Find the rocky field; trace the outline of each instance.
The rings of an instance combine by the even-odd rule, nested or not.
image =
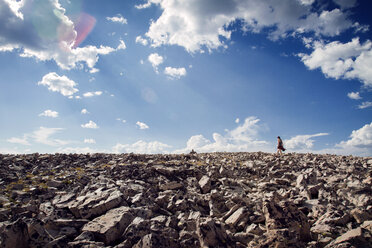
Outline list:
[[[0,155],[0,247],[14,248],[23,247],[169,247],[361,247],[372,247],[372,158],[350,157],[330,155],[298,154],[286,154],[282,156],[259,152],[255,153],[219,153],[176,155],[94,154],[60,154]]]

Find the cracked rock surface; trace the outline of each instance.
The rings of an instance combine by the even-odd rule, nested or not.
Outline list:
[[[362,157],[289,153],[281,156],[259,152],[249,153],[211,153],[175,155],[99,154],[58,154],[0,155],[0,247],[14,248],[39,247],[135,247],[139,248],[162,247],[307,247],[315,248],[372,247],[372,158]]]

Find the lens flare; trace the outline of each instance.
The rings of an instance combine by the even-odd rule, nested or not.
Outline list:
[[[75,31],[77,32],[77,36],[74,43],[73,48],[76,48],[80,43],[84,41],[88,34],[91,32],[95,25],[96,21],[96,19],[92,16],[86,13],[81,13],[78,18],[76,23],[75,24]]]

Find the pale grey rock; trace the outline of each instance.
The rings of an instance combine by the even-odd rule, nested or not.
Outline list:
[[[76,199],[68,204],[68,207],[75,216],[79,218],[88,218],[96,216],[101,214],[117,206],[121,203],[123,195],[120,191],[114,188],[112,189],[104,190],[102,187],[92,192],[82,196],[77,197]]]
[[[245,207],[241,207],[235,211],[228,219],[226,219],[225,223],[228,225],[232,226],[236,226],[241,219],[248,215],[248,209]]]
[[[130,208],[124,206],[118,208],[112,209],[105,214],[96,218],[90,222],[83,226],[82,231],[92,232],[98,240],[103,242],[107,245],[118,239],[127,227],[132,221],[134,217],[130,212]]]
[[[203,194],[208,193],[210,192],[211,188],[211,181],[210,177],[209,177],[205,175],[199,180],[199,185]]]

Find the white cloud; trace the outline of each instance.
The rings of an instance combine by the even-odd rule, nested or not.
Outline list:
[[[372,150],[372,122],[369,124],[365,125],[361,128],[357,130],[353,130],[350,136],[350,139],[346,141],[342,141],[338,146],[343,148],[348,147],[368,148]]]
[[[100,70],[96,68],[92,68],[92,69],[88,71],[92,74],[99,72]],[[91,80],[90,78],[89,81]]]
[[[147,129],[150,127],[146,124],[142,122],[138,121],[137,120],[136,124],[139,128],[143,130],[143,129]]]
[[[299,55],[306,66],[311,70],[319,68],[327,77],[331,77],[337,79],[341,78],[350,79],[359,79],[366,86],[372,86],[372,42],[368,40],[364,44],[360,44],[359,38],[354,38],[353,40],[347,43],[342,43],[337,41],[326,44],[319,42],[314,42],[314,51],[310,54],[299,54]]]
[[[362,102],[362,104],[358,106],[359,109],[363,109],[367,108],[372,107],[372,102],[368,101],[364,102]]]
[[[362,99],[362,98],[359,94],[359,92],[351,92],[346,95],[351,99],[356,100]]]
[[[82,128],[97,129],[99,128],[97,124],[91,120],[87,123],[86,124],[82,124],[81,126]]]
[[[122,16],[121,14],[117,14],[116,16],[110,17],[106,17],[107,20],[110,21],[122,24],[127,24],[127,19]]]
[[[286,149],[295,150],[303,150],[307,151],[312,148],[314,144],[314,140],[311,138],[329,135],[328,133],[317,133],[319,134],[307,135],[298,135],[288,140],[284,140],[283,142]]]
[[[56,73],[54,71],[43,76],[42,80],[38,82],[38,85],[42,85],[47,86],[49,91],[58,92],[59,92],[64,96],[71,96],[75,93],[78,92],[78,88],[74,88],[78,85],[72,80],[65,76],[60,76]]]
[[[88,113],[87,108],[86,110],[85,108],[81,110],[81,114],[88,114],[89,112]]]
[[[357,0],[332,0],[343,9],[346,9],[351,8],[356,6]]]
[[[166,150],[172,147],[168,145],[157,141],[150,142],[146,142],[141,140],[131,144],[119,144],[121,143],[116,144],[113,148],[113,152],[116,153],[131,153],[129,152],[144,154],[170,153]]]
[[[51,136],[63,130],[63,128],[52,128],[40,127],[39,129],[35,131],[30,135],[36,143],[45,144],[45,145],[54,146],[66,145],[67,144],[71,142],[67,141],[66,141],[58,139],[53,139],[49,136]]]
[[[162,10],[161,16],[156,20],[152,22],[146,35],[151,40],[152,46],[169,45],[176,45],[184,47],[189,52],[202,52],[204,46],[209,50],[227,46],[225,40],[229,40],[233,31],[227,27],[235,21],[240,20],[243,24],[242,31],[258,32],[270,30],[268,35],[274,39],[286,36],[294,32],[299,34],[313,32],[318,35],[335,36],[347,29],[353,27],[353,23],[348,18],[348,14],[344,13],[338,9],[328,10],[319,10],[312,7],[313,0],[293,0],[273,1],[267,0],[231,1],[217,1],[207,0],[203,1],[195,0],[181,0],[177,1],[169,0],[149,0],[145,4],[135,6],[138,8],[144,8],[148,7],[152,4],[158,5]]]
[[[7,142],[25,145],[31,145],[30,141],[31,142],[42,144],[50,146],[62,146],[71,143],[71,141],[62,140],[58,139],[51,138],[51,136],[65,129],[61,128],[52,128],[40,127],[40,128],[36,130],[31,133],[25,134],[24,133],[23,138],[18,138],[14,137],[7,139]]]
[[[314,0],[299,0],[301,4],[306,5],[311,5],[316,1]]]
[[[118,45],[117,50],[125,50],[126,49],[126,45],[124,41],[123,40],[119,40],[120,44]]]
[[[18,11],[24,6],[25,1],[23,0],[19,1],[9,0],[4,0],[5,3],[9,5],[8,6],[13,13],[15,15],[22,20],[24,20],[24,16],[23,16],[22,12]]]
[[[23,138],[20,138],[14,137],[7,139],[7,142],[12,143],[23,145],[30,145],[29,141],[28,143],[28,138],[25,134]]]
[[[149,55],[148,60],[152,65],[155,71],[158,73],[158,66],[163,63],[164,60],[163,57],[156,53],[153,53]]]
[[[95,144],[97,142],[93,139],[84,139],[84,143],[93,144]]]
[[[259,125],[260,120],[257,118],[252,116],[245,119],[244,123],[238,126],[232,130],[227,130],[227,132],[224,136],[218,133],[213,133],[213,141],[209,140],[202,135],[197,135],[190,137],[185,148],[174,151],[176,153],[187,153],[193,149],[199,152],[210,152],[225,151],[229,152],[250,151],[273,151],[274,149],[273,145],[266,141],[260,140],[258,137],[258,132],[266,130],[265,125]]]
[[[96,91],[94,92],[87,92],[82,95],[87,98],[89,97],[98,96],[100,96],[102,93],[102,91]]]
[[[235,123],[237,123],[237,125],[240,121],[240,119],[238,118],[236,118]]]
[[[75,25],[65,14],[66,10],[59,4],[58,0],[34,2],[30,0],[16,1],[5,0],[7,1],[0,1],[0,10],[1,8],[0,22],[3,27],[0,34],[0,51],[14,51],[23,57],[31,57],[41,61],[45,61],[54,60],[59,67],[67,70],[77,68],[83,68],[84,62],[91,70],[97,62],[99,55],[105,55],[117,51],[121,47],[115,48],[104,46],[97,47],[93,46],[77,47],[85,38],[89,31],[93,29],[96,21],[94,17],[84,13],[80,14],[77,19],[85,23],[84,32],[76,32]]]
[[[104,152],[106,152],[101,150],[97,150],[87,147],[67,147],[63,148],[59,148],[56,152],[61,153],[71,154],[70,153],[80,154],[95,153]]]
[[[38,115],[41,116],[49,117],[56,118],[58,117],[58,112],[50,110],[46,110],[42,113]]]
[[[145,39],[141,36],[137,36],[135,42],[138,43],[142,44],[143,46],[147,46],[148,44],[148,40]]]
[[[178,68],[166,67],[164,71],[164,74],[169,76],[172,79],[178,79],[182,77],[182,76],[186,76],[186,69],[182,67],[183,68]]]

